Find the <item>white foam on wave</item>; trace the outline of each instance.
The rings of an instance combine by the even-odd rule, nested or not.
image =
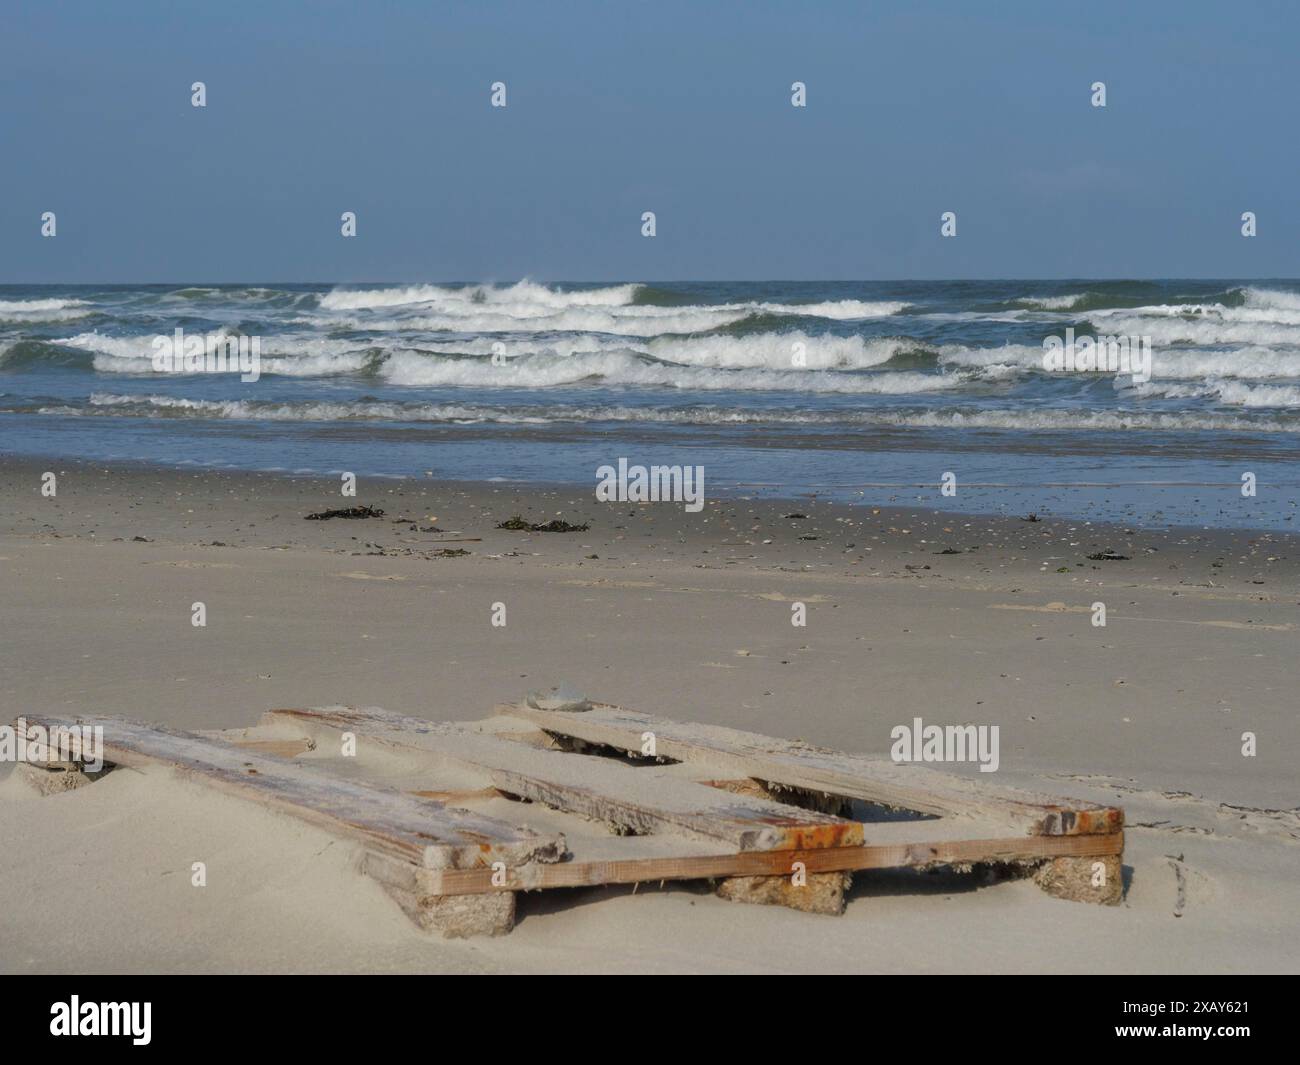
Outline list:
[[[512,362],[528,356],[550,356],[555,360],[549,369],[535,368],[543,385],[551,379],[573,382],[600,371],[565,360],[598,355],[648,356],[684,368],[787,371],[795,375],[827,370],[864,370],[880,367],[901,354],[934,350],[939,366],[978,372],[964,380],[1006,380],[1024,373],[1042,372],[1043,350],[1040,345],[1007,345],[982,349],[947,344],[933,350],[907,338],[818,335],[798,331],[747,335],[662,336],[624,339],[599,334],[549,339],[512,335],[444,340],[407,339],[401,346],[306,334],[262,337],[262,373],[304,377],[353,374],[379,367],[398,356],[409,356],[415,363],[400,360],[397,369],[384,371],[401,384],[409,366],[420,381],[474,384],[475,362],[454,357],[503,355]],[[1256,345],[1228,351],[1157,346],[1153,355],[1153,378],[1171,380],[1300,378],[1300,348],[1285,350]],[[142,374],[152,372],[154,336],[115,337],[90,331],[55,342],[94,353],[93,368],[104,373]],[[944,382],[931,388],[955,387],[954,383],[928,374],[923,377]],[[872,386],[846,385],[844,391],[873,391]],[[637,379],[649,382],[648,372],[640,368]],[[449,365],[441,371],[431,364],[441,360]],[[635,359],[619,366],[643,366]],[[495,375],[488,375],[487,385],[495,384]],[[657,384],[668,372],[658,371]]]
[[[1230,377],[1246,379],[1269,378],[1300,378],[1300,350],[1280,351],[1265,347],[1253,346],[1231,351],[1203,351],[1192,349],[1155,349],[1153,357],[1153,376],[1159,378],[1180,378],[1185,379]]]
[[[1300,311],[1300,293],[1281,290],[1262,289],[1251,286],[1244,289],[1245,304],[1249,307],[1278,309],[1288,311]]]
[[[76,415],[99,414],[139,417],[181,417],[288,422],[376,421],[465,424],[495,423],[525,425],[565,423],[634,422],[692,425],[765,425],[833,428],[837,426],[1022,432],[1103,431],[1300,433],[1300,418],[1289,416],[1264,417],[1214,412],[1173,412],[1040,409],[1036,410],[832,410],[812,411],[704,406],[660,407],[611,404],[538,406],[507,408],[477,404],[405,403],[378,400],[281,402],[237,400],[204,400],[173,396],[92,393],[88,408],[45,408],[43,412]]]
[[[274,357],[262,357],[259,366],[260,374],[299,377],[321,377],[356,374],[372,365],[370,355],[362,352],[349,354],[333,354],[303,355],[290,358]],[[149,360],[135,357],[125,358],[109,354],[96,354],[91,363],[97,372],[130,375],[158,374]],[[189,371],[167,371],[167,376],[184,375]],[[196,376],[205,371],[192,371]]]
[[[88,351],[117,360],[150,363],[156,351],[155,342],[158,336],[172,337],[173,333],[169,329],[166,333],[118,337],[104,334],[94,331],[52,341],[56,344]],[[234,332],[223,328],[213,332],[218,336],[234,336]]]
[[[1223,314],[1187,316],[1160,309],[1139,308],[1122,314],[1110,314],[1094,322],[1098,333],[1122,335],[1150,336],[1153,343],[1160,345],[1188,344],[1207,345],[1224,345],[1293,346],[1300,345],[1300,315],[1295,325],[1273,319],[1253,321],[1227,317],[1230,313],[1241,309],[1226,308]]]
[[[1134,307],[1095,307],[1085,311],[1089,317],[1125,316],[1164,317],[1206,316],[1228,321],[1300,323],[1300,294],[1286,291],[1247,287],[1241,290],[1243,300],[1240,306],[1230,306],[1220,301],[1153,304]],[[1053,312],[1077,310],[1090,294],[1078,293],[1058,296],[1021,297],[1006,302],[1026,309]]]
[[[760,303],[748,305],[726,305],[730,307],[741,306],[751,306],[766,313],[827,318],[837,320],[850,320],[892,316],[908,308],[910,303],[891,301],[868,302],[846,299],[807,304]]]
[[[121,360],[137,360],[147,362],[151,360],[155,350],[153,346],[154,336],[138,336],[118,337],[101,334],[97,332],[90,332],[52,341],[63,346],[81,349]]]
[[[1056,296],[1022,297],[1008,302],[1030,309],[1049,311],[1061,311],[1073,309],[1077,303],[1084,299],[1086,294],[1078,293]]]
[[[374,346],[365,342],[310,334],[282,334],[259,336],[260,348],[263,355],[290,357],[346,354],[364,350]],[[156,340],[160,336],[171,339],[174,335],[171,329],[160,333],[119,337],[95,332],[82,333],[71,337],[56,339],[52,343],[127,359],[153,360]],[[225,327],[212,331],[214,337],[239,336],[235,330]],[[206,336],[210,334],[195,331],[186,333],[190,336]]]
[[[336,289],[320,298],[319,307],[333,316],[327,319],[333,326],[381,330],[453,330],[467,332],[564,331],[610,333],[635,337],[708,330],[762,314],[794,315],[849,321],[891,316],[910,306],[899,301],[838,300],[804,304],[755,301],[736,303],[671,306],[638,305],[634,302],[642,284],[628,284],[588,290],[560,291],[527,281],[504,287],[477,285],[458,288],[432,285],[360,290]],[[319,325],[320,319],[308,316],[295,321]],[[370,311],[387,311],[396,317],[371,316]],[[343,319],[334,312],[361,312]]]
[[[525,310],[530,307],[554,310],[572,307],[619,306],[630,304],[643,285],[629,284],[587,290],[557,291],[527,280],[501,288],[489,285],[455,287],[424,285],[374,289],[336,289],[321,297],[319,307],[329,310],[351,310],[408,306],[426,304],[445,305],[449,310],[459,305],[478,307],[498,305]]]
[[[422,351],[452,355],[488,355],[499,354],[506,357],[540,354],[570,355],[615,350],[627,350],[648,353],[648,347],[635,340],[601,336],[581,335],[551,339],[504,337],[483,337],[430,341],[424,340],[412,341],[409,346]]]
[[[433,306],[442,313],[463,315],[486,311],[517,317],[535,317],[573,308],[625,308],[632,305],[643,284],[633,283],[583,290],[557,290],[526,280],[509,286],[475,285],[460,287],[420,285],[374,289],[336,289],[320,297],[319,308],[330,311]],[[905,309],[909,304],[897,301],[865,301],[844,299],[803,304],[754,301],[737,304],[693,305],[688,310],[737,310],[810,316],[844,320],[889,316]],[[673,309],[643,306],[636,309],[641,314]]]
[[[410,342],[405,348],[438,355],[500,356],[511,359],[531,355],[571,356],[615,352],[649,355],[658,360],[683,365],[725,368],[814,369],[864,369],[881,365],[902,352],[922,349],[921,345],[899,338],[866,338],[855,336],[810,335],[799,331],[786,333],[766,333],[740,337],[724,335],[692,337],[658,337],[646,341],[587,335],[552,339],[477,337],[453,340]],[[796,364],[796,356],[801,352],[802,366]]]
[[[349,375],[368,369],[372,364],[372,357],[366,352],[327,353],[289,357],[261,357],[260,373],[282,376],[307,377]]]
[[[147,360],[134,357],[125,357],[109,354],[95,354],[92,360],[92,368],[99,372],[121,374],[141,374],[154,372],[151,363]]]
[[[1179,383],[1154,381],[1136,385],[1130,390],[1138,396],[1168,399],[1210,399],[1224,405],[1251,408],[1300,408],[1300,387],[1268,384],[1261,385],[1227,380],[1209,380],[1201,383]]]
[[[1116,317],[1126,318],[1139,317],[1159,320],[1178,319],[1193,325],[1203,323],[1257,323],[1286,326],[1300,325],[1300,310],[1249,306],[1231,307],[1215,304],[1184,304],[1180,305],[1158,305],[1125,309],[1112,309],[1101,312],[1094,312],[1094,316],[1104,322]]]
[[[504,410],[492,411],[470,405],[444,404],[415,405],[380,401],[330,402],[319,401],[283,402],[236,400],[208,400],[152,394],[144,395],[92,393],[89,398],[90,407],[107,409],[117,413],[144,416],[159,414],[193,416],[237,420],[298,421],[327,422],[357,420],[449,422],[467,425],[488,420],[525,424],[541,422],[547,420],[533,416],[521,416]]]
[[[971,368],[995,368],[1005,372],[1016,369],[1042,368],[1044,351],[1042,345],[1023,345],[1007,344],[999,347],[981,348],[971,348],[961,345],[941,345],[938,349],[938,360],[939,364]]]
[[[744,336],[723,335],[687,338],[661,338],[650,341],[646,349],[657,359],[684,365],[727,368],[807,369],[865,369],[883,364],[902,352],[919,348],[918,343],[894,338],[869,339],[859,336],[810,335],[797,331],[786,333],[767,333]]]
[[[1060,320],[1047,312],[1032,312],[1023,310],[994,312],[980,311],[958,312],[930,312],[914,315],[916,319],[922,322],[943,322],[1020,323],[1037,320],[1047,322],[1054,322]],[[1032,314],[1036,315],[1035,319],[1027,316]]]
[[[1158,378],[1190,379],[1227,377],[1244,378],[1300,378],[1300,350],[1280,350],[1258,345],[1227,351],[1162,347],[1153,338],[1152,375]],[[1040,345],[1022,345],[1008,344],[1000,347],[970,348],[958,345],[943,345],[938,350],[939,364],[983,369],[986,375],[1030,371],[1043,371],[1044,348]]]
[[[0,300],[0,314],[11,312],[24,313],[34,313],[59,310],[86,306],[85,301],[76,299],[50,298],[42,299],[7,301]]]
[[[1116,319],[1126,331],[1141,332],[1134,322],[1164,323],[1151,326],[1164,339],[1206,343],[1236,342],[1279,343],[1300,343],[1300,313],[1300,293],[1249,287],[1242,290],[1242,304],[1232,307],[1221,302],[1200,302],[1105,309],[1089,312],[1091,317],[1106,320],[1106,330],[1113,330]]]
[[[1300,407],[1300,387],[1277,385],[1249,385],[1239,382],[1219,382],[1216,387],[1219,401],[1225,405],[1250,407],[1293,408]]]
[[[468,308],[455,312],[396,318],[373,319],[349,318],[336,323],[353,329],[383,331],[489,333],[536,332],[584,332],[640,337],[701,332],[733,324],[749,316],[750,310],[723,310],[711,308],[638,307],[624,308],[569,308],[557,311],[546,310],[524,316],[502,313],[491,308]]]
[[[444,359],[397,352],[382,365],[381,374],[394,385],[413,387],[460,387],[525,388],[554,387],[590,382],[606,385],[632,385],[695,390],[770,390],[798,392],[904,394],[958,389],[963,382],[959,376],[901,372],[893,373],[852,374],[823,371],[758,369],[724,369],[647,361],[626,350],[563,356],[544,354],[508,360],[500,366],[486,359]]]
[[[819,425],[856,424],[873,417],[867,412],[735,408],[706,405],[668,407],[610,404],[503,407],[475,404],[397,402],[372,399],[332,402],[316,400],[287,401],[213,400],[154,394],[129,394],[94,392],[88,399],[90,410],[61,406],[57,412],[82,415],[96,413],[138,417],[163,416],[296,422],[375,421],[475,424],[490,422],[527,425],[560,423],[625,422],[713,425]]]
[[[89,316],[95,310],[84,300],[67,298],[38,299],[6,301],[0,300],[0,320],[21,324],[30,324],[40,322],[50,322],[69,321]]]
[[[870,419],[876,424],[915,428],[979,429],[1024,431],[1054,431],[1095,430],[1118,431],[1227,431],[1281,433],[1300,433],[1300,419],[1264,419],[1212,413],[1169,413],[1138,411],[1089,411],[1058,409],[1004,411],[998,410],[948,411],[909,413],[877,412]]]
[[[503,356],[512,360],[523,356],[547,355],[559,358],[616,353],[649,355],[659,361],[694,367],[729,369],[753,368],[802,372],[829,369],[854,370],[878,367],[903,352],[925,350],[921,344],[901,338],[819,335],[796,331],[735,336],[659,336],[647,341],[588,335],[553,339],[473,337],[442,341],[411,340],[399,347],[383,346],[383,358],[414,351],[440,356]],[[376,346],[366,342],[306,335],[262,338],[262,372],[301,376],[354,372],[376,363]],[[154,352],[152,336],[115,337],[93,332],[66,338],[58,343],[96,353],[96,367],[107,372],[148,373]],[[468,372],[452,368],[446,374]]]

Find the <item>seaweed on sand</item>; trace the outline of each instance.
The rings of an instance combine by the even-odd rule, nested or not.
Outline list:
[[[334,518],[357,519],[383,517],[384,510],[367,505],[344,508],[327,510],[306,515],[304,520],[328,520]]]
[[[538,532],[586,532],[590,527],[589,523],[574,524],[558,519],[543,523],[531,523],[517,515],[499,524],[495,528],[504,530]]]

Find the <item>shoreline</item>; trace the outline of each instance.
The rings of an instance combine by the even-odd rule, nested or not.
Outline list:
[[[898,515],[929,514],[947,523],[986,520],[1067,525],[1092,529],[1190,535],[1260,536],[1293,542],[1300,549],[1300,531],[1267,524],[1224,524],[1202,525],[1179,522],[1141,522],[1058,513],[1045,506],[1016,514],[991,509],[955,510],[917,498],[910,503],[884,502],[865,498],[865,489],[911,490],[924,488],[938,495],[939,484],[870,482],[831,484],[725,482],[720,486],[706,484],[706,503],[766,502],[775,505],[804,501],[856,512],[864,509]],[[9,454],[0,457],[0,478],[15,474],[38,478],[46,471],[61,465],[73,470],[170,475],[221,476],[237,481],[244,479],[280,481],[329,492],[330,482],[348,471],[342,469],[260,468],[208,465],[188,461],[172,464],[127,458],[92,459],[56,454]],[[595,491],[597,480],[593,471],[591,480],[583,483],[515,477],[476,478],[384,473],[356,474],[358,484],[371,480],[385,484],[432,489],[532,492],[578,498],[586,493],[595,504]],[[996,487],[1024,488],[1145,489],[1166,487],[1233,488],[1232,482],[1196,483],[1152,480],[1117,482],[1044,482],[1029,487],[980,483],[959,485],[962,490]],[[854,501],[832,493],[855,490],[863,497]],[[680,508],[682,503],[655,503]]]

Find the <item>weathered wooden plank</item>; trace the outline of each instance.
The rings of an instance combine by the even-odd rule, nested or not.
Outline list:
[[[197,781],[310,822],[337,834],[357,839],[373,850],[427,869],[474,868],[499,862],[509,866],[530,862],[556,862],[566,853],[563,837],[539,835],[506,822],[397,791],[325,775],[305,765],[237,748],[227,743],[176,730],[115,717],[86,716],[80,717],[28,716],[28,725],[41,725],[53,734],[80,726],[103,728],[103,756],[108,763],[127,766],[162,765],[193,777]]]
[[[422,754],[435,764],[471,767],[482,772],[496,789],[615,826],[616,830],[638,834],[669,830],[717,840],[740,850],[780,850],[859,845],[863,837],[860,823],[751,796],[733,794],[675,777],[669,778],[653,767],[633,768],[605,758],[542,749],[475,732],[458,725],[432,722],[372,708],[273,709],[262,718],[265,725],[293,722],[322,744],[349,731],[360,741]]]
[[[500,706],[496,711],[526,720],[548,732],[626,750],[640,751],[643,733],[653,732],[658,755],[772,783],[950,817],[969,817],[1000,822],[1010,829],[1032,835],[1067,835],[1115,832],[1122,826],[1122,811],[1087,802],[1037,794],[944,773],[923,765],[895,763],[887,759],[846,753],[718,726],[678,722],[605,704],[594,704],[590,710],[577,712],[541,710],[525,705]]]
[[[229,740],[233,745],[241,749],[248,750],[281,758],[291,759],[310,750],[310,740],[304,739],[272,740]]]
[[[466,803],[471,803],[496,798],[504,797],[504,793],[495,788],[487,787],[476,789],[446,790],[414,790],[409,793],[419,797],[433,799],[448,805],[462,806]]]
[[[759,876],[790,876],[796,861],[803,863],[808,874],[1001,862],[1030,862],[1053,858],[1100,859],[1117,864],[1123,848],[1123,833],[1063,836],[1023,836],[938,842],[870,844],[862,846],[783,851],[754,851],[730,854],[640,857],[636,854],[638,839],[618,841],[629,848],[628,857],[585,861],[581,846],[575,846],[571,862],[510,868],[494,885],[490,870],[423,870],[418,873],[419,890],[436,895],[594,886],[605,884]]]

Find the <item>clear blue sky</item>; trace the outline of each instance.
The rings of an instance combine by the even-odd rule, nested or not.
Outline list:
[[[1277,2],[780,2],[323,2],[134,0],[0,3],[0,282],[239,280],[554,280],[1148,277],[1293,277],[1300,274],[1299,4]],[[343,210],[359,213],[358,238],[338,235]],[[509,107],[489,107],[489,84],[507,82]],[[958,237],[939,238],[939,215],[957,211]],[[1258,213],[1259,237],[1239,236],[1242,211]],[[790,107],[790,83],[807,82],[808,108]],[[190,107],[190,84],[207,82],[208,108]],[[40,237],[40,213],[57,212],[58,237]],[[658,237],[639,235],[643,210],[657,212]],[[1107,83],[1108,107],[1090,107],[1090,84]]]

